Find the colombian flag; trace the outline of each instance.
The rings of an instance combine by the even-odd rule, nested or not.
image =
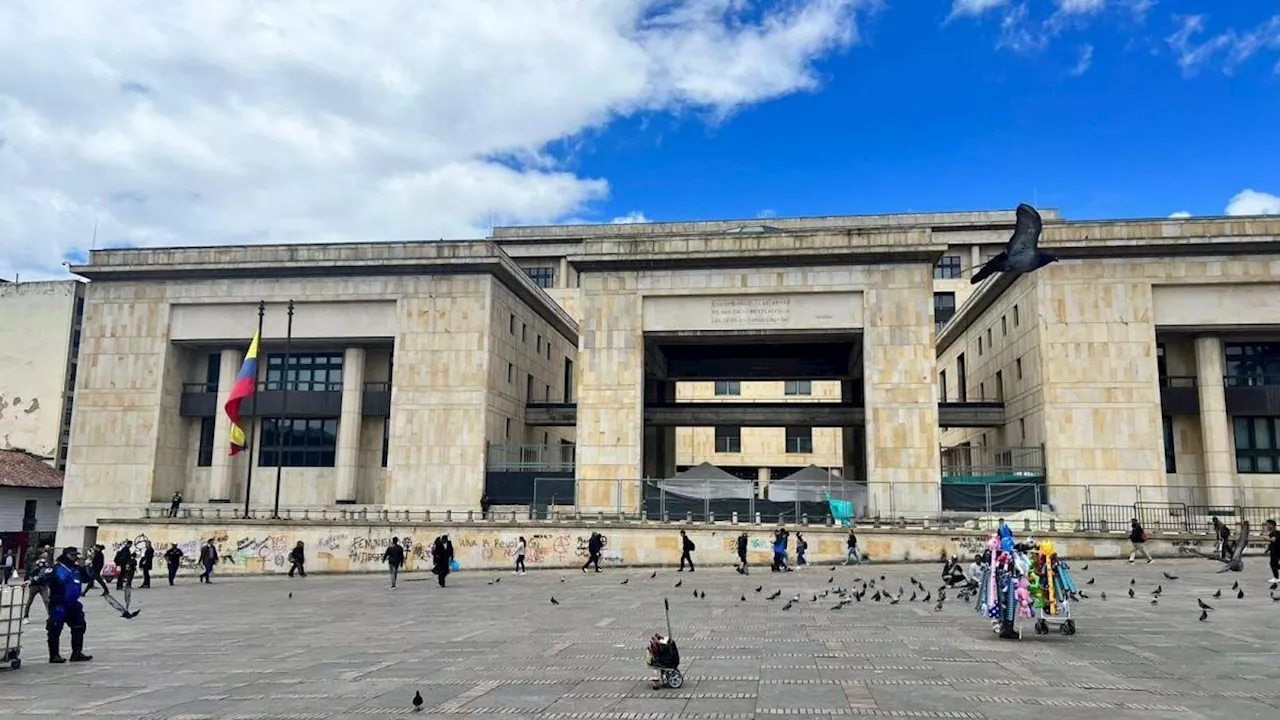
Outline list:
[[[234,456],[246,448],[246,436],[244,430],[240,425],[240,408],[242,401],[256,391],[257,377],[257,359],[260,336],[255,334],[241,368],[224,406],[225,411],[232,424],[230,442],[230,455]]]

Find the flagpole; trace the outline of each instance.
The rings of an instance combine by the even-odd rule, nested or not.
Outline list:
[[[255,428],[251,416],[246,441],[246,448],[248,456],[248,466],[246,476],[246,485],[244,505],[244,518],[248,519],[250,515],[250,503],[253,474],[253,470],[255,463],[253,451]],[[258,307],[258,327],[256,336],[261,341],[265,311],[265,301],[260,301]],[[253,377],[255,412],[257,409],[256,405],[257,395],[257,376]]]
[[[272,519],[280,520],[279,509],[283,462],[283,420],[288,419],[287,408],[291,383],[289,378],[290,368],[291,339],[294,310],[294,303],[290,299],[287,309],[287,327],[283,365],[282,379],[284,384],[281,402],[281,412],[276,425],[276,438],[277,442],[276,453],[276,474],[275,497]]]

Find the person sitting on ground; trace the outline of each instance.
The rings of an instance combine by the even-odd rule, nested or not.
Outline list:
[[[951,556],[945,561],[942,573],[942,581],[946,586],[951,587],[967,583],[964,571],[961,566],[957,557]]]

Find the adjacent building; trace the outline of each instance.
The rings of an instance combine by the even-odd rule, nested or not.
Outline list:
[[[1247,473],[1230,463],[1234,435],[1274,426],[1262,389],[1243,407],[1226,368],[1212,384],[1213,352],[1259,364],[1247,388],[1268,388],[1267,338],[1275,319],[1279,220],[1251,218],[1071,223],[1046,210],[1044,243],[1064,260],[1024,279],[998,277],[974,287],[967,277],[1007,241],[1015,220],[1011,211],[627,225],[497,228],[490,239],[474,241],[96,251],[76,272],[88,279],[62,530],[70,542],[91,542],[98,519],[158,512],[180,491],[191,509],[225,516],[395,510],[475,512],[486,493],[494,506],[564,505],[585,513],[635,513],[651,508],[648,482],[708,461],[743,481],[751,498],[770,499],[770,484],[812,465],[824,470],[825,494],[866,498],[857,514],[917,516],[992,507],[993,492],[1000,508],[1105,505],[1100,485],[1158,488],[1162,503],[1180,482],[1230,486],[1239,499],[1269,461],[1262,447],[1249,446]],[[244,406],[253,446],[231,458],[224,405],[263,303],[257,392]],[[1165,473],[1166,426],[1175,438],[1176,473]],[[1217,331],[1220,346],[1200,337]]]

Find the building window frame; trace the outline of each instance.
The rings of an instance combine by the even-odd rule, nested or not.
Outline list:
[[[1175,436],[1173,422],[1173,417],[1165,414],[1162,418],[1162,423],[1164,446],[1164,461],[1166,474],[1173,474],[1177,472],[1176,453]]]
[[[721,426],[714,427],[715,439],[715,449],[716,453],[723,453],[734,454],[742,452],[741,435],[741,427]]]
[[[259,455],[259,467],[275,467],[277,463],[277,443],[281,456],[280,467],[335,467],[339,421],[337,417],[325,418],[263,418],[261,422],[261,433]],[[283,439],[277,436],[278,429],[284,432]]]
[[[338,392],[342,390],[343,374],[343,352],[318,352],[316,353],[290,353],[286,366],[284,353],[268,354],[265,389],[269,391],[287,390],[301,392]]]
[[[935,319],[935,325],[937,329],[941,329],[956,313],[957,308],[956,297],[956,293],[952,292],[935,292],[933,295],[933,303]]]
[[[789,396],[812,396],[812,381],[808,380],[786,380],[784,383],[784,395]]]
[[[1238,416],[1233,418],[1233,430],[1237,472],[1241,474],[1280,474],[1280,417],[1270,416]]]
[[[934,279],[954,279],[962,277],[963,273],[962,266],[962,257],[959,255],[943,255],[934,266]]]
[[[554,288],[556,269],[552,267],[525,267],[523,269],[526,275],[539,287],[545,289]]]
[[[197,449],[197,467],[212,467],[215,447],[216,417],[203,417],[201,421]]]
[[[390,418],[389,416],[384,419],[383,428],[380,466],[384,468],[388,467],[389,451],[389,440]]]
[[[940,402],[947,402],[948,393],[946,369],[939,371],[939,392]]]
[[[812,427],[786,427],[784,431],[785,454],[812,454],[814,451],[813,440],[813,431]]]
[[[741,382],[737,380],[716,380],[714,383],[714,396],[741,396]]]

